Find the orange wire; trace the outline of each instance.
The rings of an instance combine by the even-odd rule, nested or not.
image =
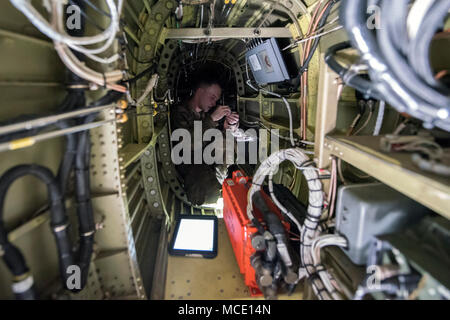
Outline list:
[[[123,86],[115,84],[108,84],[105,86],[109,89],[120,92],[125,93],[127,90],[127,88]]]
[[[438,80],[442,79],[444,77],[450,73],[450,71],[448,70],[443,70],[441,71],[435,75],[435,79]]]
[[[301,79],[301,85],[300,108],[300,116],[301,118],[300,123],[302,131],[302,139],[306,139],[304,131],[306,114],[305,112],[304,93],[307,87],[307,76],[305,79],[304,74],[302,74]],[[313,23],[314,19],[315,20],[320,9],[320,5],[322,1],[320,1],[317,5],[313,13],[306,36],[307,37],[309,37],[312,31]],[[305,60],[309,53],[307,49],[306,43],[302,45],[303,49],[300,54],[300,62],[303,67],[303,65]]]
[[[302,138],[307,140],[307,130],[308,95],[308,71],[306,71],[302,74],[301,81],[302,85],[301,96],[301,118]],[[328,7],[331,5],[331,1],[328,1],[322,8],[320,12],[320,2],[317,6],[314,11],[308,30],[307,37],[316,32],[319,23]],[[314,41],[313,39],[309,39],[304,45],[303,55],[301,55],[301,65],[303,66],[306,60],[310,53],[311,48]]]

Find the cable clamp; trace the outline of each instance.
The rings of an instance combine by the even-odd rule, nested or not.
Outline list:
[[[94,234],[95,232],[95,230],[94,230],[81,234],[81,236],[86,237],[88,237]]]
[[[53,228],[53,231],[56,233],[62,232],[62,231],[66,230],[69,225],[68,223],[60,226],[58,226]]]
[[[352,67],[347,70],[342,77],[342,81],[346,84],[348,84],[352,78],[353,78],[359,74]]]
[[[345,73],[342,78],[343,82],[347,84],[351,79],[358,75],[363,71],[367,71],[368,70],[368,66],[362,63],[357,63],[359,64],[353,64]]]
[[[20,294],[25,292],[29,290],[33,286],[34,282],[33,276],[29,275],[23,280],[12,284],[12,291],[16,294]]]

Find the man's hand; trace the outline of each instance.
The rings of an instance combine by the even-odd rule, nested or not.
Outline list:
[[[225,117],[231,115],[231,110],[229,106],[219,106],[211,115],[211,119],[216,122],[219,121]]]
[[[224,129],[228,130],[229,129],[234,130],[238,128],[239,126],[239,114],[234,112],[232,113],[226,117],[225,123],[224,125]]]

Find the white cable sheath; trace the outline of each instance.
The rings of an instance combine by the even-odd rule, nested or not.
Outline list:
[[[122,80],[123,76],[122,71],[118,70],[102,73],[93,70],[89,68],[76,57],[74,53],[70,50],[68,46],[63,43],[58,41],[54,41],[55,49],[63,62],[67,67],[67,68],[80,77],[90,82],[92,82],[100,86],[105,86],[110,89],[125,92],[126,88],[112,83]],[[52,26],[58,30],[62,30],[63,26],[61,23],[61,19],[58,19],[58,2],[52,2],[51,11],[54,13],[51,18]]]
[[[374,136],[378,136],[380,134],[384,118],[386,105],[385,101],[381,101],[379,105],[379,108],[376,123],[375,128],[373,134]]]
[[[156,86],[159,78],[158,74],[153,74],[153,75],[150,79],[145,89],[143,94],[138,98],[136,103],[137,105],[141,104],[150,93]]]
[[[52,0],[51,5],[52,24],[51,24],[41,16],[39,12],[33,7],[30,0],[10,0],[12,4],[26,16],[39,30],[50,38],[55,42],[61,43],[76,51],[83,53],[89,58],[99,63],[108,64],[118,60],[120,57],[117,53],[109,57],[99,57],[97,54],[103,53],[112,45],[116,38],[116,35],[119,29],[119,22],[121,10],[123,4],[123,0],[119,0],[117,7],[113,0],[105,0],[109,9],[111,17],[111,23],[105,31],[95,36],[87,37],[72,37],[66,34],[64,26],[64,6],[67,1],[61,0]],[[101,44],[104,40],[105,42],[102,46],[89,49],[82,46],[84,45]]]
[[[12,289],[13,293],[18,294],[19,294],[23,293],[27,291],[34,285],[34,281],[33,276],[29,275],[24,279],[22,281],[16,282],[12,284]]]
[[[434,4],[435,0],[416,0],[413,4],[407,19],[407,29],[409,38],[412,39],[416,38],[419,32],[422,22],[426,15],[426,14],[433,4]]]
[[[285,98],[280,95],[273,92],[267,91],[269,90],[260,89],[261,92],[277,97],[282,99],[285,105],[288,112],[289,119],[290,137],[291,146],[294,147],[295,147],[295,140],[293,134],[293,120],[292,113],[289,102],[288,102],[286,98]]]
[[[63,63],[74,73],[80,77],[90,82],[118,91],[125,92],[127,88],[113,83],[122,80],[123,74],[121,70],[117,70],[104,73],[97,72],[89,68],[77,58],[69,48],[69,46],[73,49],[83,53],[90,58],[101,63],[110,63],[115,61],[120,57],[116,54],[111,57],[105,58],[99,57],[94,54],[102,53],[111,46],[119,29],[119,20],[121,9],[123,5],[123,0],[119,0],[117,7],[114,0],[105,0],[110,12],[111,18],[111,22],[107,30],[97,35],[88,37],[72,37],[66,34],[63,19],[64,14],[63,10],[66,0],[52,0],[50,8],[46,8],[50,11],[51,22],[47,21],[33,6],[30,0],[10,0],[13,5],[26,16],[35,27],[54,41],[55,48]],[[101,47],[93,49],[88,49],[80,46],[98,44],[105,41]]]
[[[300,231],[301,235],[300,254],[301,264],[299,272],[299,280],[305,276],[310,277],[311,283],[315,294],[321,299],[337,299],[340,297],[333,288],[330,293],[320,277],[313,276],[326,270],[318,270],[314,263],[312,255],[311,248],[314,239],[319,236],[321,229],[319,224],[322,214],[324,198],[323,197],[322,184],[319,178],[317,170],[312,166],[307,165],[311,163],[311,159],[300,149],[294,148],[284,150],[274,153],[270,156],[261,164],[253,178],[253,181],[248,193],[247,206],[247,214],[250,220],[254,220],[252,199],[254,194],[260,190],[264,182],[266,176],[269,176],[269,190],[272,190],[271,196],[274,201],[287,216],[296,224]],[[286,160],[292,162],[296,168],[301,169],[308,183],[309,193],[309,199],[308,212],[303,226],[297,221],[293,215],[280,204],[273,193],[273,186],[271,176],[275,175],[278,170],[280,164]]]
[[[327,246],[332,246],[347,247],[347,241],[344,237],[332,234],[327,234],[316,238],[312,244],[312,250],[311,248],[312,253],[313,263],[316,268],[321,271],[318,271],[319,275],[328,291],[331,292],[333,299],[337,300],[341,299],[340,295],[336,292],[335,292],[333,284],[331,283],[330,276],[325,269],[320,269],[321,262],[320,253],[320,249]]]
[[[115,27],[112,23],[105,31],[97,35],[88,37],[72,37],[66,34],[57,32],[42,16],[33,6],[30,0],[10,0],[11,3],[29,19],[32,24],[48,37],[55,41],[62,42],[66,44],[81,45],[90,45],[105,41],[110,38]],[[105,0],[109,8],[112,21],[118,21],[118,12],[114,0]],[[63,6],[66,0],[53,0],[52,3],[58,6]]]

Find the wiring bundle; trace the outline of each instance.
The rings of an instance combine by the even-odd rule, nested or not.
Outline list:
[[[48,196],[48,204],[47,208],[50,212],[50,225],[57,245],[61,283],[63,288],[76,292],[80,291],[86,286],[90,264],[93,253],[95,226],[91,200],[90,175],[90,151],[91,145],[88,131],[101,111],[114,107],[123,94],[115,84],[107,85],[111,90],[98,100],[90,104],[86,103],[85,92],[88,87],[84,79],[89,81],[95,78],[84,77],[84,73],[68,66],[71,72],[68,73],[68,93],[55,114],[44,117],[26,116],[2,127],[0,140],[6,145],[20,141],[37,141],[39,137],[45,136],[49,138],[59,135],[59,132],[51,133],[35,134],[53,127],[59,128],[66,136],[66,148],[56,176],[46,167],[34,164],[18,165],[6,171],[0,178],[0,254],[8,268],[14,276],[12,289],[17,299],[36,299],[37,295],[32,274],[20,249],[9,241],[3,218],[5,201],[8,190],[17,179],[29,175],[36,177],[47,186]],[[94,38],[73,36],[74,31],[69,31],[71,35],[59,33],[43,19],[31,5],[30,1],[12,1],[34,24],[55,41],[55,46],[60,48],[62,55],[68,54],[76,64],[84,65],[70,49],[78,50],[90,58],[104,50],[86,50],[81,46],[107,40],[106,36]],[[78,232],[79,240],[75,250],[71,242],[68,215],[67,217],[65,198],[70,195],[68,188],[70,177],[73,172],[74,178],[74,195],[79,228]],[[69,279],[70,275],[69,268],[77,265],[81,271],[80,286],[71,287]],[[62,1],[52,1],[54,17],[61,17]],[[114,1],[108,1],[113,15],[118,17],[118,12]],[[115,37],[115,28],[111,26],[110,39]],[[84,32],[84,21],[80,33]],[[117,76],[114,81],[121,79]]]
[[[410,0],[389,1],[385,0],[377,2],[381,8],[378,28],[368,28],[368,7],[371,2],[355,0],[342,0],[340,15],[341,21],[349,36],[351,42],[334,45],[328,51],[326,58],[328,64],[343,80],[348,85],[362,92],[367,96],[387,103],[397,109],[423,121],[425,128],[437,127],[450,132],[450,91],[440,79],[440,73],[435,71],[430,62],[430,47],[436,34],[442,29],[450,8],[450,1],[415,1],[410,8]],[[336,53],[352,46],[360,52],[360,63],[347,68],[339,64],[335,59]],[[360,74],[360,70],[367,70],[371,79],[364,79]]]
[[[94,36],[87,36],[77,37],[69,36],[65,31],[64,18],[64,1],[51,1],[51,5],[48,9],[52,18],[48,22],[33,6],[30,0],[11,0],[11,3],[20,11],[43,33],[54,41],[54,45],[57,52],[64,64],[74,73],[80,77],[88,81],[107,88],[121,92],[126,92],[126,87],[115,83],[123,79],[124,75],[122,70],[115,70],[107,72],[99,72],[91,69],[78,59],[72,50],[83,54],[90,59],[103,64],[109,64],[115,61],[119,58],[118,54],[105,58],[98,56],[111,46],[116,38],[116,34],[119,29],[119,18],[124,0],[119,0],[118,5],[112,0],[106,0],[111,16],[111,25],[103,32]],[[97,45],[102,44],[99,48],[87,48],[86,46]]]
[[[325,203],[318,170],[312,166],[313,162],[307,155],[307,151],[294,148],[299,140],[294,138],[292,120],[292,115],[289,104],[282,95],[263,89],[252,84],[246,63],[247,85],[256,91],[282,99],[287,108],[290,121],[290,137],[285,139],[290,141],[293,149],[283,150],[273,154],[261,164],[253,178],[251,187],[247,197],[247,216],[256,226],[258,222],[253,215],[253,203],[257,204],[257,197],[266,177],[268,177],[268,190],[273,201],[286,217],[295,224],[300,233],[300,245],[299,249],[300,263],[297,282],[304,278],[308,279],[318,299],[342,299],[342,291],[329,273],[320,262],[320,248],[331,245],[345,247],[347,243],[345,238],[327,233],[329,224],[332,224],[332,211],[336,200],[337,172],[335,160],[332,173],[332,180],[327,205],[331,205],[325,225],[323,224],[322,215]],[[323,32],[333,8],[338,1],[318,1],[312,15],[308,30],[304,37],[292,45],[302,45],[301,56],[301,66],[299,73],[301,84],[301,116],[302,142],[306,142],[307,136],[308,82],[308,70],[310,62],[315,54],[322,36],[340,29],[336,28]],[[291,161],[297,169],[302,171],[306,179],[309,190],[309,204],[306,219],[301,223],[277,198],[274,191],[273,178],[277,171],[280,164],[285,161]],[[335,19],[327,24],[334,24],[338,20]]]
[[[316,5],[316,7],[312,15],[311,21],[308,28],[308,31],[302,44],[301,57],[300,61],[301,65],[299,73],[300,77],[301,89],[300,105],[301,111],[301,117],[302,139],[307,141],[308,112],[308,71],[309,65],[318,47],[320,41],[320,37],[314,36],[316,32],[324,27],[333,7],[338,2],[335,0],[325,1],[321,0]]]
[[[260,191],[267,176],[269,177],[269,192],[272,199],[276,205],[287,218],[295,224],[300,233],[300,264],[297,282],[306,277],[310,282],[315,293],[319,299],[342,299],[341,295],[332,284],[334,282],[331,276],[327,271],[320,263],[320,259],[312,249],[314,241],[320,237],[322,233],[328,228],[321,223],[324,204],[322,186],[317,169],[313,166],[309,157],[300,149],[287,149],[274,153],[261,164],[254,176],[252,184],[248,192],[247,199],[247,217],[257,226],[257,222],[253,214],[253,206],[254,196]],[[309,203],[306,217],[302,225],[292,212],[282,205],[275,195],[273,185],[273,177],[278,170],[280,164],[285,161],[291,161],[297,169],[302,171],[308,184],[309,192]],[[345,239],[331,235],[325,245],[331,245],[346,246]]]
[[[90,159],[90,146],[89,133],[86,129],[78,133],[67,133],[66,138],[66,149],[62,159],[56,176],[46,167],[34,164],[26,165],[18,165],[6,171],[0,178],[0,251],[4,261],[15,277],[13,285],[13,290],[17,299],[36,299],[33,283],[33,278],[26,264],[25,259],[18,248],[9,242],[3,220],[3,212],[5,199],[10,186],[18,179],[27,175],[35,176],[47,185],[48,195],[48,208],[50,212],[52,230],[55,237],[58,251],[60,273],[63,288],[67,288],[69,275],[68,268],[74,265],[79,266],[81,273],[80,288],[75,288],[75,292],[83,289],[87,281],[87,276],[93,251],[95,227],[92,207],[89,175]],[[65,207],[65,199],[70,176],[74,172],[74,191],[79,227],[79,242],[77,251],[73,253],[73,247],[70,240],[69,225]],[[98,106],[109,105],[122,96],[112,90],[102,98],[88,106],[85,106],[84,89],[78,89],[82,92],[69,92],[67,97],[58,109],[69,111],[89,107],[94,110]],[[79,125],[87,125],[95,120],[98,115],[99,111],[94,111],[78,118],[60,121],[41,126],[35,130],[41,131],[50,126],[54,126],[64,129]],[[9,138],[14,138],[18,133],[23,135],[23,130],[9,134]]]
[[[300,84],[300,119],[296,120],[289,100],[280,93],[252,83],[246,62],[247,85],[260,94],[259,98],[275,97],[274,101],[284,104],[289,118],[289,135],[278,137],[290,143],[290,148],[276,152],[262,162],[248,185],[241,183],[241,176],[237,177],[234,186],[242,187],[244,213],[267,243],[269,260],[260,251],[251,257],[251,264],[264,287],[269,288],[281,273],[292,290],[300,281],[306,280],[319,300],[344,299],[344,291],[321,260],[321,250],[327,246],[347,247],[350,242],[345,237],[331,233],[338,215],[338,178],[345,184],[341,168],[341,159],[331,158],[330,181],[328,192],[324,194],[321,173],[325,172],[315,167],[311,156],[315,152],[301,149],[316,145],[308,139],[308,113],[310,107],[311,75],[310,65],[316,55],[322,37],[342,28],[347,30],[350,41],[333,45],[326,54],[325,61],[339,76],[345,84],[354,88],[362,94],[360,110],[347,131],[347,136],[355,136],[364,131],[377,116],[373,136],[380,135],[387,104],[424,122],[424,126],[429,129],[436,127],[450,132],[450,92],[444,81],[448,70],[434,70],[430,62],[430,47],[441,30],[450,9],[450,0],[435,1],[387,0],[317,0],[312,6],[309,23],[303,36],[284,49],[300,47],[300,64],[295,85],[290,84],[289,90]],[[56,127],[66,136],[66,148],[56,175],[47,168],[33,164],[16,166],[6,171],[0,178],[0,254],[14,277],[13,290],[17,299],[34,299],[37,295],[30,270],[21,251],[8,240],[8,233],[3,220],[5,199],[10,186],[21,177],[32,174],[47,186],[51,227],[57,246],[62,287],[68,289],[68,267],[78,265],[82,271],[81,287],[71,291],[77,292],[85,287],[93,254],[95,228],[90,187],[90,139],[88,129],[96,125],[95,120],[100,111],[115,107],[118,100],[125,96],[131,106],[150,106],[150,113],[122,108],[121,114],[156,115],[157,102],[173,101],[170,88],[162,98],[158,98],[154,90],[158,85],[159,76],[156,72],[157,57],[144,61],[137,58],[125,37],[119,34],[125,23],[121,18],[124,0],[105,0],[107,13],[87,0],[44,0],[49,18],[45,18],[33,5],[31,0],[10,0],[40,31],[52,40],[57,53],[69,71],[70,83],[67,96],[60,106],[57,114],[38,118],[28,115],[24,122],[11,121],[0,129],[0,151],[14,148],[26,142],[28,138],[43,139],[48,136],[45,130]],[[442,147],[430,140],[394,135],[381,140],[388,148],[387,152],[401,151],[420,152],[413,156],[413,162],[422,169],[446,176],[450,174],[442,159],[449,159]],[[305,177],[308,196],[308,208],[300,220],[298,212],[282,200],[273,181],[281,164],[287,160]],[[66,5],[83,3],[110,20],[105,29],[81,10],[84,20],[94,25],[99,31],[97,35],[84,36],[84,30],[75,34],[67,30],[65,23]],[[186,53],[188,46],[179,41],[184,73],[188,71],[185,60],[206,61],[212,40],[208,38],[204,40],[184,40],[196,49]],[[215,1],[197,0],[180,0],[175,12],[177,28],[182,25],[183,5],[201,5],[200,27],[203,27],[203,6],[210,3],[208,30],[213,27]],[[77,246],[72,246],[65,200],[72,195],[75,200],[79,228]],[[117,42],[137,63],[150,65],[132,78],[128,73],[124,54],[119,52],[108,54]],[[360,52],[360,59],[355,65],[343,66],[337,57],[339,52],[354,47]],[[368,8],[375,3],[380,5],[380,26],[374,29],[368,27]],[[86,103],[85,92],[89,89],[108,89],[104,97],[90,104]],[[149,73],[147,86],[138,86],[142,91],[138,97],[133,97],[129,88]],[[271,0],[271,4],[256,30],[260,29],[281,3]],[[298,246],[298,267],[287,248],[294,240]],[[254,138],[240,130],[233,133],[237,140],[248,141]],[[276,210],[271,211],[262,197],[261,188],[268,190],[267,194]],[[258,120],[247,125],[269,129],[266,121]],[[226,1],[221,14],[228,10],[227,17],[236,2]],[[363,298],[371,290],[361,287],[355,298]],[[300,32],[299,20],[288,10],[291,20]],[[341,10],[339,17],[331,19],[338,2]],[[295,136],[294,121],[300,121],[299,135]],[[204,48],[204,58],[197,58],[199,47]],[[144,102],[153,91],[154,96],[150,105]],[[267,262],[271,263],[273,275],[268,276]],[[255,213],[263,215],[263,229]],[[91,60],[97,68],[90,68],[85,60]],[[174,89],[179,90],[180,71]],[[299,185],[295,175],[291,187]],[[334,26],[340,17],[343,26]],[[257,45],[263,44],[263,39],[253,41]],[[374,113],[379,102],[378,115]],[[73,188],[70,180],[73,174]]]

